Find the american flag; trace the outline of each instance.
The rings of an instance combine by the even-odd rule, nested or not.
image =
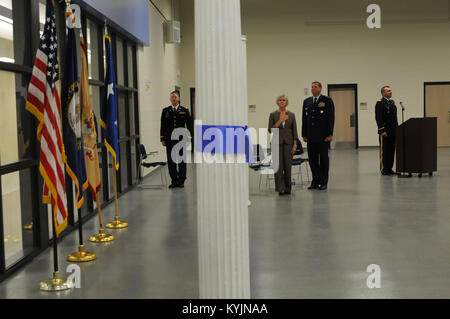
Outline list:
[[[58,236],[64,229],[67,225],[67,203],[65,185],[65,177],[63,159],[62,123],[61,114],[59,68],[57,48],[56,23],[54,10],[52,0],[47,0],[46,17],[44,29],[36,56],[28,91],[26,107],[28,111],[35,115],[39,122],[37,137],[41,144],[40,153],[40,172],[44,180],[44,195],[43,202],[53,206],[53,215],[56,235]]]

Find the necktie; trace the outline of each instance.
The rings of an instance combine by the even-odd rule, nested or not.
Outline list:
[[[314,99],[313,103],[315,106],[317,102],[317,98],[315,96]]]

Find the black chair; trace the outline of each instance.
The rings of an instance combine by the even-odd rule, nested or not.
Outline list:
[[[267,158],[266,157],[264,150],[260,144],[256,144],[258,145],[253,145],[253,150],[254,154],[252,154],[254,163],[250,163],[249,167],[251,170],[256,171],[260,173],[259,185],[259,189],[261,190],[262,176],[265,175],[267,176],[266,183],[266,188],[271,179],[268,175],[273,175],[273,170],[271,166],[271,163],[266,163],[263,161]],[[262,173],[261,171],[265,171],[267,173]]]
[[[302,164],[307,163],[308,163],[310,159],[301,157],[301,156],[304,152],[304,150],[301,142],[298,138],[297,141],[297,148],[295,153],[294,154],[292,162],[292,166],[298,166],[297,179],[300,178],[301,180],[302,186],[303,184]],[[307,175],[307,181],[310,182],[310,179],[308,169],[308,165],[305,165],[305,167]]]
[[[144,145],[139,143],[138,148],[139,146],[140,158],[138,170],[139,187],[142,188],[162,188],[163,186],[167,186],[167,179],[166,175],[164,171],[164,167],[168,164],[165,162],[148,162],[144,161],[148,158],[149,155],[153,155],[157,153],[158,152],[153,152],[147,153]],[[141,166],[146,167],[144,168],[158,167],[162,167],[160,168],[161,180],[161,185],[147,184],[142,184],[141,170]]]

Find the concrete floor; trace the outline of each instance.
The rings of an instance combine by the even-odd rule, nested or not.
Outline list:
[[[329,188],[327,192],[309,191],[298,185],[290,197],[280,197],[274,191],[258,190],[258,174],[250,172],[250,190],[252,205],[249,209],[250,227],[251,286],[252,298],[450,298],[450,149],[438,149],[438,173],[433,177],[402,179],[378,174],[378,151],[374,149],[333,150]],[[198,274],[196,222],[196,192],[194,167],[189,167],[185,189],[142,190],[137,188],[119,199],[120,217],[130,223],[130,228],[120,231],[110,231],[116,235],[116,241],[109,245],[86,244],[88,250],[95,251],[99,257],[96,261],[81,265],[82,277],[81,288],[61,293],[47,293],[39,291],[39,281],[50,277],[52,266],[52,250],[48,249],[11,277],[0,284],[0,298],[198,298]],[[77,233],[73,232],[59,244],[60,266],[63,273],[69,263],[65,261],[66,255],[78,248]],[[381,268],[381,289],[368,289],[366,285],[367,274],[366,269],[369,264],[378,264]],[[97,231],[97,218],[85,224],[85,237]],[[104,210],[105,221],[111,221],[115,207],[111,205]],[[158,182],[159,177],[157,173],[145,182]]]

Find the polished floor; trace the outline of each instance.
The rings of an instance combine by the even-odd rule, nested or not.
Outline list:
[[[292,195],[280,197],[273,191],[258,187],[259,175],[250,171],[250,197],[252,204],[249,209],[251,285],[252,298],[450,298],[450,149],[438,149],[438,173],[432,177],[403,179],[379,175],[378,170],[378,151],[374,149],[332,150],[330,185],[328,191],[307,191],[296,177],[297,185]],[[81,288],[61,293],[47,293],[39,291],[39,281],[50,277],[52,266],[52,250],[48,249],[11,277],[0,284],[0,298],[198,298],[198,274],[196,222],[196,188],[194,167],[189,167],[185,189],[133,190],[119,199],[120,216],[130,223],[130,228],[120,231],[110,231],[116,235],[116,241],[108,245],[86,244],[88,250],[96,252],[99,258],[95,261],[81,265]],[[78,247],[77,232],[72,232],[59,245],[61,269],[63,273],[69,264],[64,257]],[[369,289],[365,283],[370,274],[366,271],[369,264],[377,264],[381,269],[381,288]],[[95,233],[98,221],[95,217],[84,226],[86,236]],[[111,220],[114,213],[114,205],[104,209],[105,220]],[[158,173],[145,182],[159,181]]]

